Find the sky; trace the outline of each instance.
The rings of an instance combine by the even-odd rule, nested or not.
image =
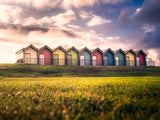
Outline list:
[[[160,0],[0,0],[0,63],[16,63],[16,51],[29,45],[32,44],[38,48],[39,48],[47,44],[51,49],[61,46],[65,48],[69,48],[74,46],[79,49],[86,47],[90,49],[94,49],[98,47],[103,50],[110,48],[113,50],[121,49],[126,50],[132,49],[136,51],[142,49],[148,54],[146,59],[156,61],[160,60]]]

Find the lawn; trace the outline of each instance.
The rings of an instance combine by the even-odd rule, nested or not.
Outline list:
[[[84,67],[80,66],[58,66],[48,65],[50,66],[44,65],[38,65],[20,64],[0,64],[0,77],[20,77],[18,78],[25,77],[123,77],[134,76],[132,77],[139,76],[160,76],[160,67],[151,67],[153,66],[147,67],[138,67],[120,66],[95,66],[97,67],[91,66]]]
[[[30,77],[18,78],[7,77],[1,76],[0,79],[0,119],[11,120],[16,119],[27,120],[38,120],[42,119],[45,120],[52,119],[57,120],[55,119],[78,120],[89,119],[98,120],[96,119],[121,120],[125,119],[128,120],[156,120],[160,119],[160,77],[147,76],[141,77],[40,77],[34,78]]]

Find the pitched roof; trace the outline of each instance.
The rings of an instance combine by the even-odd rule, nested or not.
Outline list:
[[[103,55],[103,51],[99,48],[97,47],[96,49],[92,49],[91,52],[92,53],[93,53],[97,51],[101,52]]]
[[[135,51],[136,55],[140,54],[141,53],[145,55],[146,56],[148,55],[142,50],[138,50],[140,51]]]
[[[73,50],[77,52],[78,54],[79,52],[79,50],[77,49],[73,46],[66,51],[67,53],[71,50]]]
[[[90,53],[91,53],[91,49],[90,51],[87,47],[83,47],[85,48],[79,50],[79,53],[81,53],[86,50]]]
[[[114,51],[109,48],[108,49],[104,51],[104,54],[108,52],[109,51],[111,51],[114,55]]]
[[[37,51],[42,51],[44,49],[48,49],[51,53],[52,51],[52,49],[46,45],[42,47]]]
[[[114,53],[121,52],[124,54],[126,53],[121,49],[117,49],[119,50],[115,50]]]
[[[130,52],[131,53],[135,55],[137,54],[131,49],[127,51],[124,52],[127,54]]]
[[[34,45],[31,44],[27,46],[28,47],[23,48],[16,52],[17,55],[19,52],[22,52],[29,48],[31,48],[35,50],[35,51],[39,51],[38,50]]]
[[[66,51],[62,46],[58,46],[57,48],[53,49],[53,53],[54,52],[59,49],[63,51],[63,52],[67,52]]]

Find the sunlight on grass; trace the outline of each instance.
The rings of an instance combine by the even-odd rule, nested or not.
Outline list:
[[[127,119],[140,119],[145,120],[149,118],[152,119],[156,119],[159,117],[160,109],[160,77],[95,77],[87,77],[89,78],[81,77],[71,77],[51,78],[44,77],[40,78],[0,78],[0,115],[1,113],[0,119],[6,119],[10,118],[21,119],[77,119]]]

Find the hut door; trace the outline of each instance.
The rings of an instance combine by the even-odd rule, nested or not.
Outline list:
[[[116,65],[119,66],[119,57],[116,57]]]
[[[96,56],[92,56],[92,65],[95,66],[96,66],[97,60]]]
[[[140,60],[138,56],[137,59],[137,66],[140,66]]]
[[[53,58],[54,58],[53,62],[54,60],[54,65],[59,65],[59,55],[58,54],[54,54]]]
[[[104,64],[106,65],[110,65],[108,63],[111,61],[108,61],[108,57],[106,55],[104,58]]]
[[[67,55],[67,65],[72,65],[72,55]]]
[[[131,63],[129,56],[126,56],[127,67],[128,66],[130,66],[130,61]]]
[[[40,54],[39,59],[40,57],[39,62],[39,64],[42,65],[44,65],[45,61],[44,54]]]
[[[80,56],[80,66],[84,66],[84,56]]]
[[[29,53],[25,53],[25,63],[31,63],[31,54]]]

